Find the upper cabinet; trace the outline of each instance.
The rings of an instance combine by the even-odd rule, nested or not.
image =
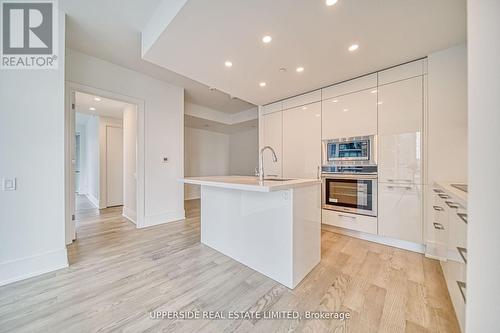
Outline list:
[[[379,182],[396,182],[421,184],[422,153],[421,149],[422,141],[423,105],[423,76],[411,78],[378,87],[378,112]]]
[[[284,110],[289,109],[308,104],[316,102],[321,101],[321,90],[317,90],[311,92],[294,97],[287,99],[283,101],[283,108]]]
[[[378,85],[382,85],[406,79],[422,75],[426,73],[427,61],[426,59],[419,60],[396,66],[383,71],[378,72]]]
[[[281,101],[273,103],[263,106],[262,109],[262,114],[266,114],[282,111],[283,107],[283,102]]]
[[[344,137],[348,137],[377,134],[377,88],[372,88],[332,98],[322,101],[322,139],[332,139]]]
[[[263,141],[261,145],[261,148],[265,146],[271,146],[275,150],[278,160],[277,162],[273,162],[271,153],[268,149],[264,153],[264,170],[265,176],[269,176],[282,177],[282,150],[283,128],[283,111],[278,112],[271,113],[262,116],[261,124],[263,128]]]
[[[327,87],[322,89],[322,99],[325,100],[330,98],[348,94],[355,92],[372,88],[376,88],[377,84],[377,74],[375,73],[340,83]]]
[[[321,163],[321,102],[315,103],[287,110],[283,114],[283,177],[288,178],[317,178],[319,175],[319,170]]]

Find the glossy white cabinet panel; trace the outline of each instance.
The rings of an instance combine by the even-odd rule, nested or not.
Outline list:
[[[282,111],[283,108],[282,101],[277,102],[273,103],[263,106],[262,109],[262,114],[268,114],[270,113]]]
[[[288,178],[317,178],[319,175],[319,168],[321,164],[321,103],[319,102],[284,111],[283,116],[283,177]]]
[[[364,76],[328,87],[322,89],[322,98],[323,100],[342,95],[349,94],[355,92],[372,88],[376,88],[377,84],[377,73]]]
[[[384,182],[409,183],[421,184],[422,180],[422,138],[423,106],[423,77],[417,77],[378,87],[378,123],[379,181]]]
[[[421,185],[390,184],[379,183],[379,195],[378,214],[379,224],[378,229],[379,235],[390,237],[417,243],[423,243],[422,234],[423,229],[422,224]]]
[[[262,116],[263,136],[263,143],[260,147],[271,146],[275,150],[278,160],[277,162],[273,162],[271,153],[268,149],[264,153],[264,170],[265,176],[271,176],[282,177],[282,170],[283,156],[282,151],[283,129],[283,112],[281,111]]]
[[[378,84],[381,85],[417,76],[423,75],[425,71],[424,71],[426,63],[423,59],[419,60],[405,64],[393,67],[383,71],[378,72]]]
[[[321,101],[321,89],[314,91],[290,98],[283,101],[283,110],[285,110],[296,107],[316,102]]]
[[[322,139],[330,139],[367,135],[372,135],[377,133],[377,89],[369,89],[329,99],[322,101]]]
[[[372,234],[377,234],[377,217],[366,216],[355,214],[341,212],[330,210],[322,209],[322,223],[333,226]]]

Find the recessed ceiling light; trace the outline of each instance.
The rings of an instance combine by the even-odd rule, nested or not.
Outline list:
[[[89,109],[90,111],[94,111],[97,109],[93,107],[90,107]]]
[[[270,43],[272,41],[272,37],[268,35],[267,35],[262,38],[262,42],[268,44],[266,43]]]
[[[101,101],[101,98],[98,97],[94,97],[94,101]]]
[[[296,69],[297,73],[298,71],[299,73],[304,71],[304,68],[302,67],[297,67]]]
[[[356,51],[359,47],[359,45],[358,44],[354,44],[350,46],[349,46],[348,50],[351,52]]]
[[[336,4],[338,0],[326,0],[326,4],[327,6],[331,6]]]
[[[376,104],[380,105],[383,104],[383,103],[384,102],[380,101]]]
[[[303,106],[302,109],[305,110],[308,108],[305,106]]]
[[[373,94],[377,93],[377,90],[375,89],[376,90],[372,90],[371,93]]]
[[[260,82],[259,85],[261,87],[265,87],[266,86],[266,82]]]
[[[231,61],[225,61],[225,66],[229,68],[233,66],[231,65],[233,65]]]
[[[338,101],[339,100],[335,99],[331,101],[334,103],[337,103]]]
[[[343,112],[347,112],[350,111],[346,108],[347,109],[343,109]]]

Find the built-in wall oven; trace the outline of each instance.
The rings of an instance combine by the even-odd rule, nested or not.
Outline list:
[[[371,216],[377,216],[377,174],[376,151],[376,135],[371,136],[366,136],[332,139],[323,141],[323,159],[322,172],[323,184],[322,207],[326,209]]]
[[[373,216],[377,216],[377,175],[363,174],[323,174],[323,201],[322,208],[327,209],[352,213]]]

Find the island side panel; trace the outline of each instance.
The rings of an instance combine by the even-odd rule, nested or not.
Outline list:
[[[253,269],[275,280],[288,287],[293,288],[293,278],[292,263],[293,259],[292,238],[292,190],[287,190],[272,192],[259,192],[201,186],[201,242]]]
[[[292,190],[293,202],[293,284],[294,288],[321,260],[321,185],[317,184],[311,186],[295,188]]]

